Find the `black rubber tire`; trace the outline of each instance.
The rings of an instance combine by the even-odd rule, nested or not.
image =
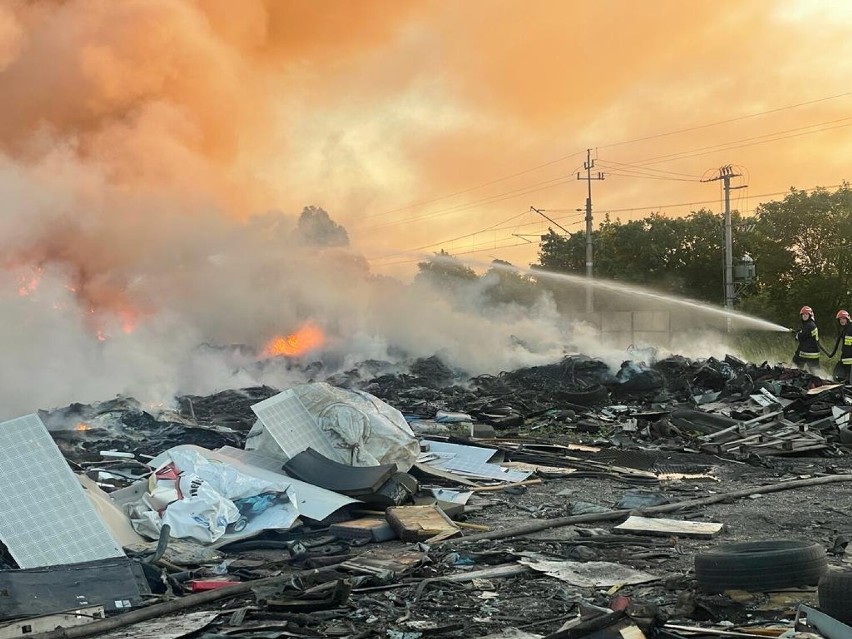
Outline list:
[[[603,385],[597,384],[586,389],[574,391],[569,391],[561,390],[552,392],[557,404],[561,404],[565,402],[585,407],[591,407],[606,404],[609,400],[609,392]]]
[[[694,432],[706,434],[712,434],[718,432],[720,429],[696,422],[691,421],[683,418],[673,416],[669,419],[671,424],[683,432]]]
[[[824,548],[817,543],[792,540],[772,540],[721,545],[712,551],[695,556],[695,571],[698,587],[707,592],[716,593],[731,589],[761,592],[777,589],[817,584],[827,570],[827,561]]]
[[[671,416],[677,418],[708,426],[718,431],[740,423],[739,421],[723,415],[704,412],[699,410],[689,409],[678,409],[671,412]]]
[[[852,623],[852,571],[834,570],[828,570],[818,584],[818,597],[820,610],[846,624]]]

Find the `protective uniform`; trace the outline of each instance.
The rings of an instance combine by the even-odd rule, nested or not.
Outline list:
[[[813,311],[809,306],[804,306],[800,311],[800,315],[808,315],[807,319],[802,319],[802,324],[800,329],[796,334],[796,338],[798,342],[798,347],[793,359],[793,362],[800,368],[806,367],[813,371],[819,367],[820,352],[819,343],[819,334],[817,326],[814,319]]]
[[[836,318],[840,324],[840,331],[836,342],[832,351],[828,356],[833,358],[840,347],[840,360],[835,368],[834,376],[837,381],[847,381],[852,384],[852,323],[849,312],[841,310],[836,314]],[[845,323],[840,322],[841,319],[845,320]]]

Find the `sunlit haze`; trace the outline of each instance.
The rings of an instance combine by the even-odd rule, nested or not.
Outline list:
[[[285,383],[287,371],[259,381],[214,349],[247,344],[261,353],[300,356],[319,348],[335,349],[344,364],[398,349],[415,356],[439,353],[472,373],[553,359],[566,348],[556,311],[547,301],[515,314],[471,318],[433,293],[406,286],[422,257],[442,249],[484,264],[496,257],[525,267],[536,260],[540,235],[552,224],[529,209],[534,205],[570,231],[581,229],[586,183],[577,179],[588,150],[605,179],[593,183],[594,216],[632,219],[658,211],[675,217],[703,207],[720,211],[720,183],[699,181],[724,164],[739,167],[734,207],[747,216],[759,202],[780,198],[790,188],[834,187],[849,178],[852,152],[852,6],[846,2],[748,0],[721,5],[710,0],[641,2],[492,1],[438,2],[267,0],[8,0],[0,4],[0,184],[2,190],[0,304],[5,324],[0,378],[6,414],[78,399],[85,402],[125,392],[157,396],[265,381]],[[293,240],[294,220],[306,205],[321,207],[349,233],[350,247],[318,252]]]

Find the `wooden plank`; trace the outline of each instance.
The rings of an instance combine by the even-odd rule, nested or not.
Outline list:
[[[727,452],[736,450],[741,448],[759,443],[761,435],[754,435],[754,436],[742,439],[735,442],[731,442],[727,444],[722,444],[722,450]]]
[[[424,541],[439,535],[459,533],[459,528],[446,515],[441,509],[434,505],[428,506],[407,506],[391,507],[387,509],[386,516],[388,521],[401,540],[410,542],[419,541]]]
[[[782,450],[789,451],[795,450],[799,450],[802,448],[811,446],[815,445],[815,441],[805,438],[801,439],[795,439],[784,442],[782,446]]]
[[[829,384],[810,389],[805,393],[810,396],[811,396],[820,394],[827,391],[833,390],[838,388],[842,388],[845,384]]]
[[[613,528],[613,530],[622,533],[686,537],[706,539],[712,538],[719,534],[726,526],[722,523],[685,521],[659,518],[649,518],[637,516],[630,516],[625,522]]]
[[[753,638],[760,639],[763,635],[740,632],[725,629],[669,624],[663,626],[664,629],[670,629],[681,633],[685,633],[703,635],[716,635],[721,637],[740,638]]]
[[[501,491],[508,488],[527,486],[534,485],[538,485],[543,483],[541,479],[532,479],[511,483],[506,483],[490,486],[479,486],[468,489],[472,492]]]
[[[822,450],[829,448],[824,444],[818,444],[811,446],[805,446],[788,451],[782,450],[768,450],[761,452],[762,455],[769,456],[775,456],[790,455],[803,452]]]
[[[773,412],[765,414],[751,420],[743,422],[743,426],[747,427],[761,423],[766,421],[779,415],[783,414],[783,410],[778,410]]]
[[[415,462],[414,467],[416,470],[426,475],[442,479],[462,485],[467,486],[479,486],[479,484],[470,480],[435,467],[430,466],[427,464]]]
[[[699,448],[700,452],[707,454],[718,455],[724,452],[721,444],[702,444]]]
[[[723,449],[731,449],[736,448],[746,443],[759,440],[761,436],[760,434],[756,434],[729,442],[723,443],[722,446]]]
[[[741,435],[745,434],[745,428],[741,425],[737,424],[716,432],[699,437],[699,441],[710,442],[714,443],[721,439],[733,434]]]

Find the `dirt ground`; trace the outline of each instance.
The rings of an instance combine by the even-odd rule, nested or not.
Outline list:
[[[748,540],[791,539],[815,541],[832,550],[838,537],[852,534],[852,526],[847,513],[852,502],[852,482],[789,490],[677,512],[671,518],[726,524],[723,533],[711,540],[655,537],[611,539],[611,529],[618,521],[550,529],[524,536],[474,542],[456,538],[429,549],[430,563],[402,581],[379,588],[354,591],[348,603],[310,629],[322,636],[389,637],[397,639],[417,639],[421,637],[473,637],[499,634],[512,628],[543,635],[556,631],[568,618],[576,615],[580,601],[608,607],[614,596],[625,596],[658,618],[686,625],[711,624],[757,625],[792,620],[798,603],[816,604],[816,588],[768,594],[735,592],[712,596],[696,591],[693,576],[694,555],[721,544]],[[612,509],[625,492],[636,487],[609,479],[589,478],[548,479],[515,495],[506,491],[475,496],[463,521],[496,530],[569,515],[575,502],[587,502]],[[672,502],[828,473],[841,473],[845,458],[772,459],[768,468],[703,456],[673,455],[673,461],[713,462],[712,478],[663,481],[657,490]],[[467,583],[422,580],[515,563],[522,553],[533,553],[557,560],[614,562],[658,576],[658,581],[611,590],[578,587],[538,573],[482,579]],[[413,547],[399,541],[367,546],[390,556]],[[829,554],[830,565],[841,567],[852,562],[842,551],[839,555]]]

